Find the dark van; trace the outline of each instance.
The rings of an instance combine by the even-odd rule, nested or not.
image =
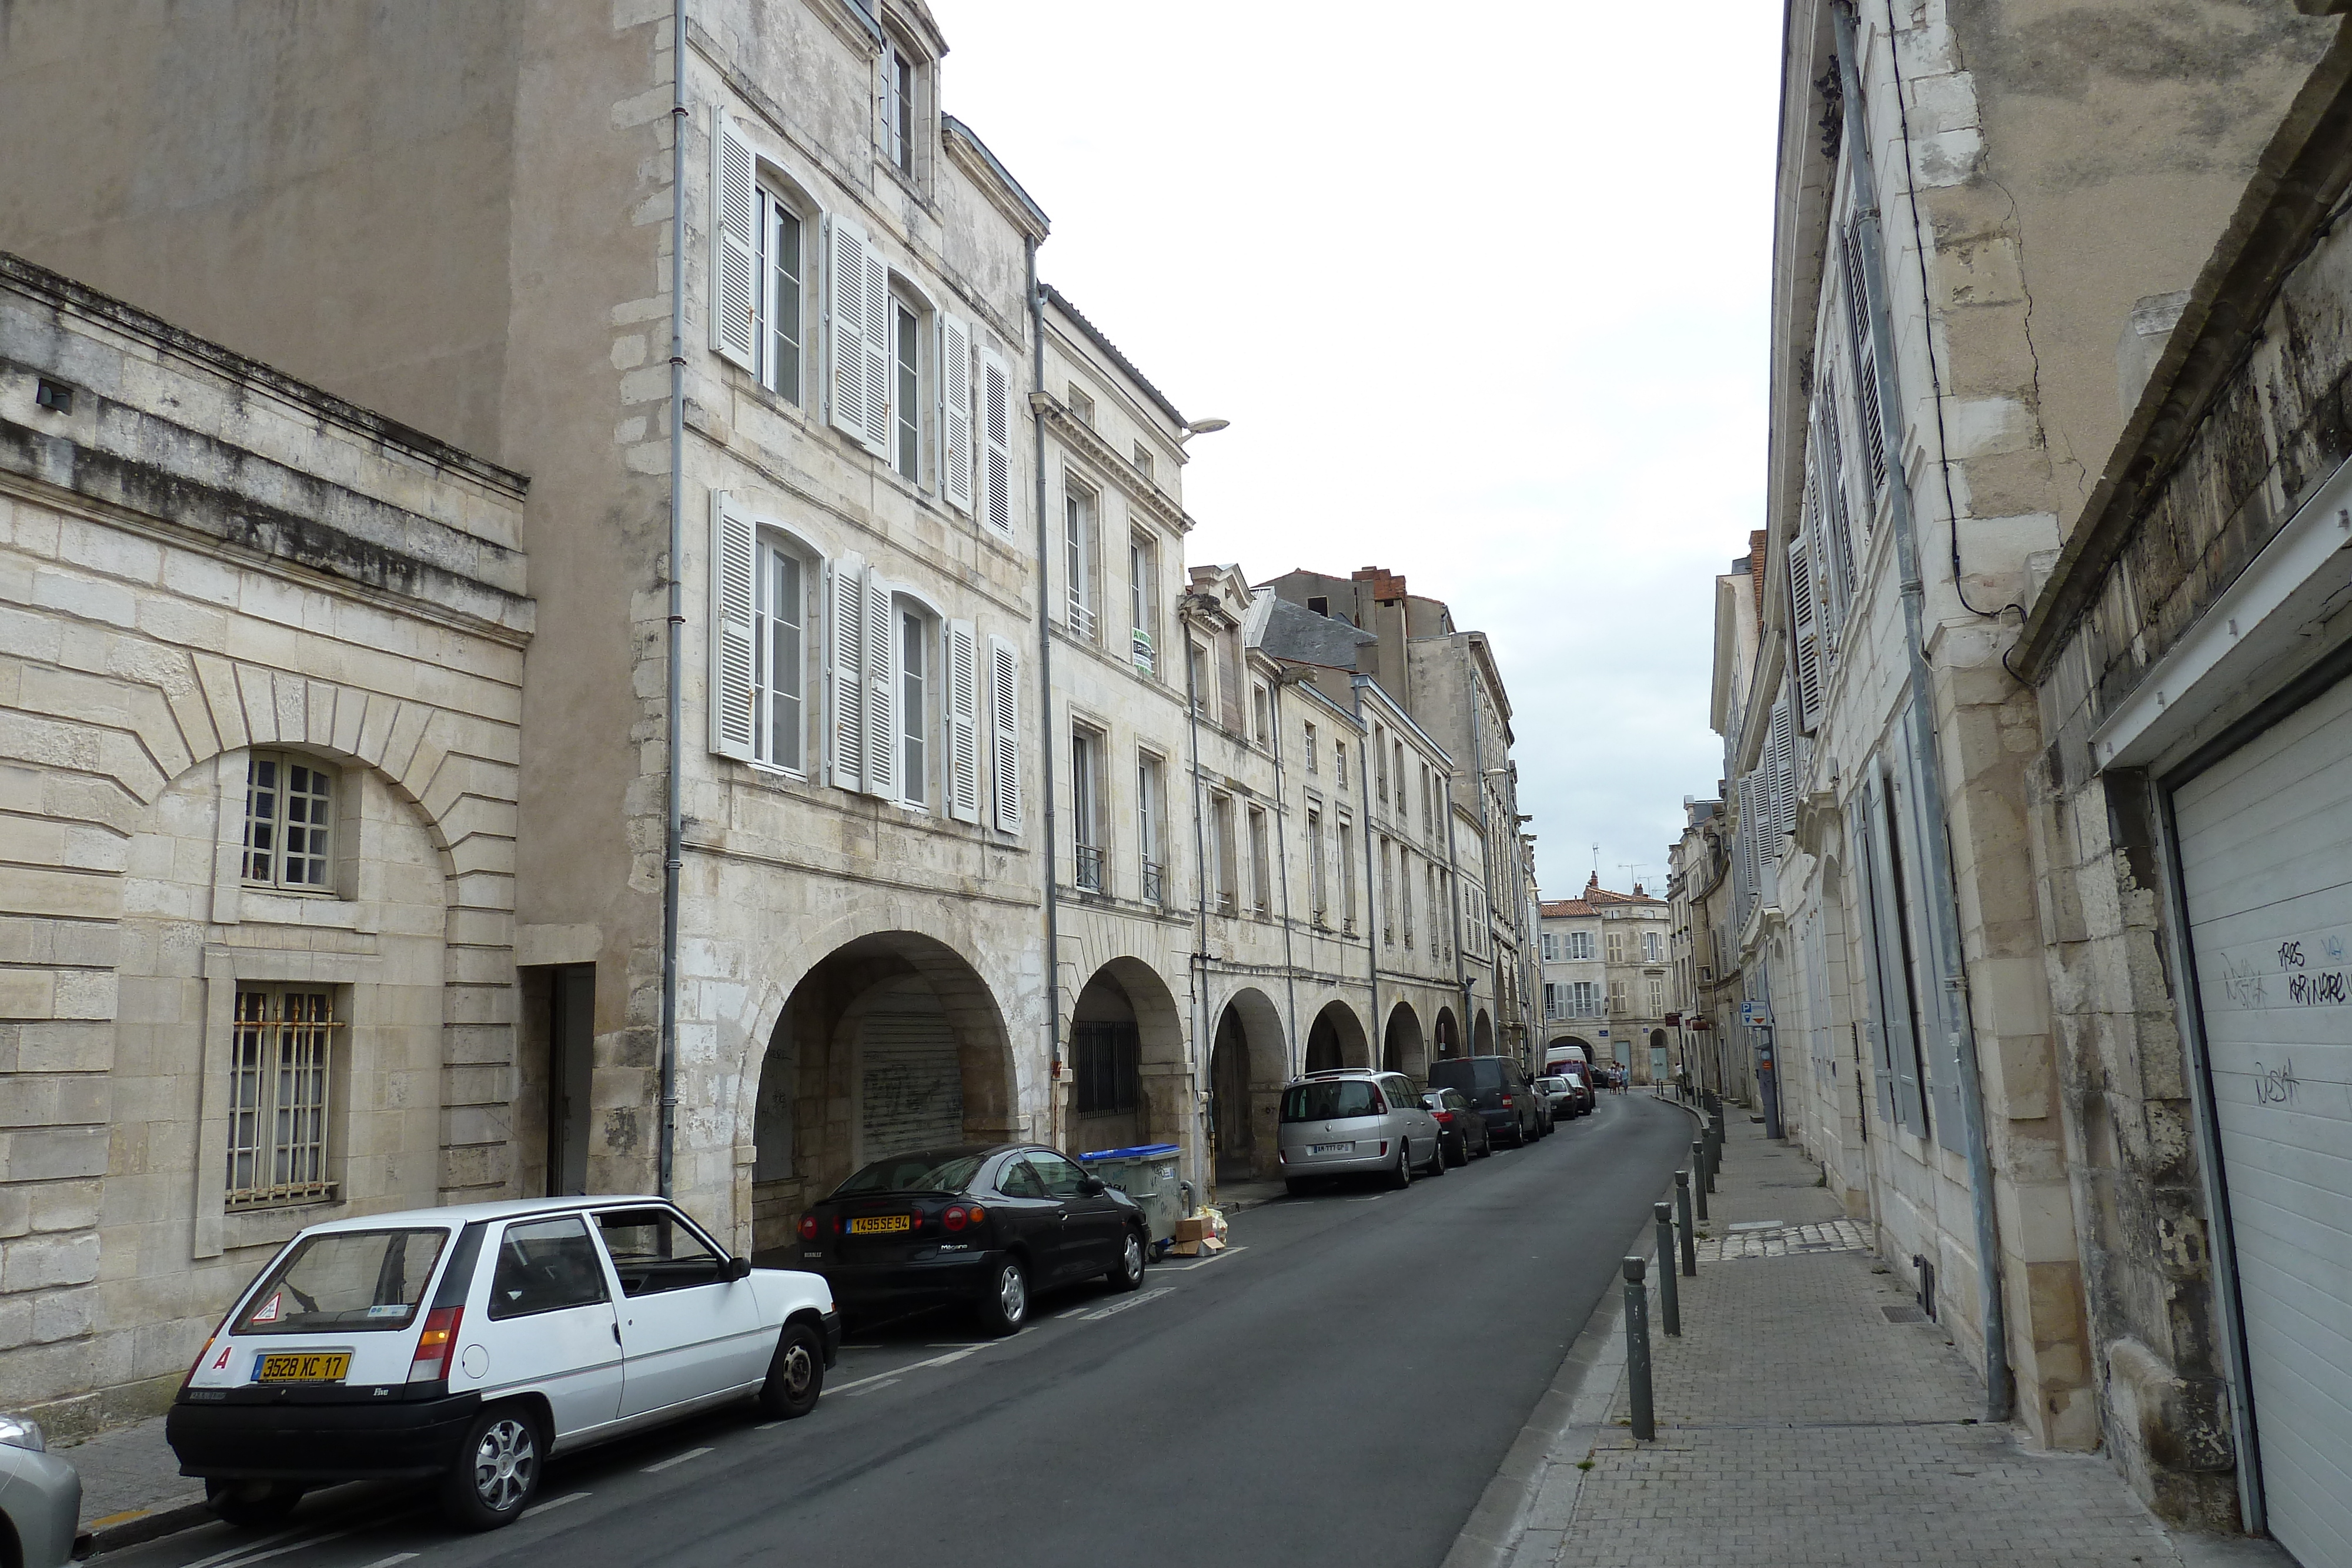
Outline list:
[[[1433,1089],[1454,1088],[1463,1092],[1482,1115],[1491,1137],[1518,1148],[1543,1133],[1542,1102],[1517,1061],[1502,1056],[1442,1059],[1430,1064],[1428,1085]]]

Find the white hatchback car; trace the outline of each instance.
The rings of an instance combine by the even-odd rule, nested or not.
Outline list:
[[[753,1394],[772,1415],[795,1417],[813,1408],[839,1348],[840,1322],[827,1283],[817,1274],[764,1269],[730,1256],[671,1203],[650,1197],[596,1197],[481,1204],[384,1214],[312,1226],[297,1235],[237,1301],[201,1352],[167,1417],[166,1434],[185,1474],[205,1479],[214,1510],[231,1523],[263,1525],[282,1517],[310,1487],[369,1478],[435,1478],[452,1522],[478,1531],[509,1522],[529,1505],[549,1456]]]

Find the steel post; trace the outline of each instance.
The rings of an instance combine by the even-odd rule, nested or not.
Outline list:
[[[1678,1283],[1675,1262],[1675,1245],[1671,1205],[1664,1200],[1654,1204],[1660,1276],[1659,1288],[1661,1299],[1664,1332],[1669,1336],[1679,1337],[1681,1333],[1678,1297]]]
[[[1706,1195],[1711,1183],[1706,1179],[1706,1145],[1702,1139],[1691,1144],[1693,1169],[1697,1177],[1689,1184],[1696,1196],[1696,1211],[1697,1220],[1704,1221],[1709,1218]]]
[[[1625,1330],[1633,1434],[1639,1440],[1654,1440],[1655,1433],[1646,1292],[1643,1283],[1645,1260],[1636,1256],[1623,1259]]]
[[[1695,1277],[1696,1272],[1696,1242],[1693,1228],[1692,1186],[1688,1170],[1677,1170],[1674,1176],[1681,1239],[1680,1263],[1683,1275]]]

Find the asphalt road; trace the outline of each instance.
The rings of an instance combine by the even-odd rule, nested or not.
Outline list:
[[[1160,1564],[1404,1565],[1436,1568],[1636,1238],[1692,1134],[1686,1113],[1639,1092],[1612,1097],[1544,1141],[1390,1193],[1360,1187],[1277,1202],[1234,1218],[1232,1250],[1206,1260],[1158,1265],[1131,1296],[1090,1287],[1040,1301],[1033,1324],[1010,1341],[981,1342],[962,1318],[936,1313],[852,1337],[815,1412],[796,1423],[762,1423],[751,1408],[716,1413],[551,1464],[532,1513],[492,1535],[455,1536],[412,1491],[357,1485],[311,1496],[283,1528],[265,1534],[213,1525],[102,1559],[121,1568],[325,1568],[753,1563],[1126,1568]]]

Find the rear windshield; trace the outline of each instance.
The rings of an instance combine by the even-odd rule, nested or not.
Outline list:
[[[236,1335],[399,1330],[411,1324],[449,1231],[433,1228],[323,1233],[303,1238],[268,1273],[231,1330]]]
[[[832,1195],[838,1197],[900,1192],[961,1192],[970,1184],[987,1156],[986,1148],[961,1146],[908,1152],[873,1162],[849,1177]]]
[[[1481,1087],[1496,1087],[1501,1082],[1501,1061],[1496,1057],[1487,1059],[1441,1061],[1431,1065],[1432,1080],[1472,1093]]]
[[[1380,1114],[1381,1103],[1372,1083],[1362,1080],[1334,1080],[1295,1085],[1286,1091],[1281,1105],[1280,1121],[1286,1123],[1340,1119]]]

